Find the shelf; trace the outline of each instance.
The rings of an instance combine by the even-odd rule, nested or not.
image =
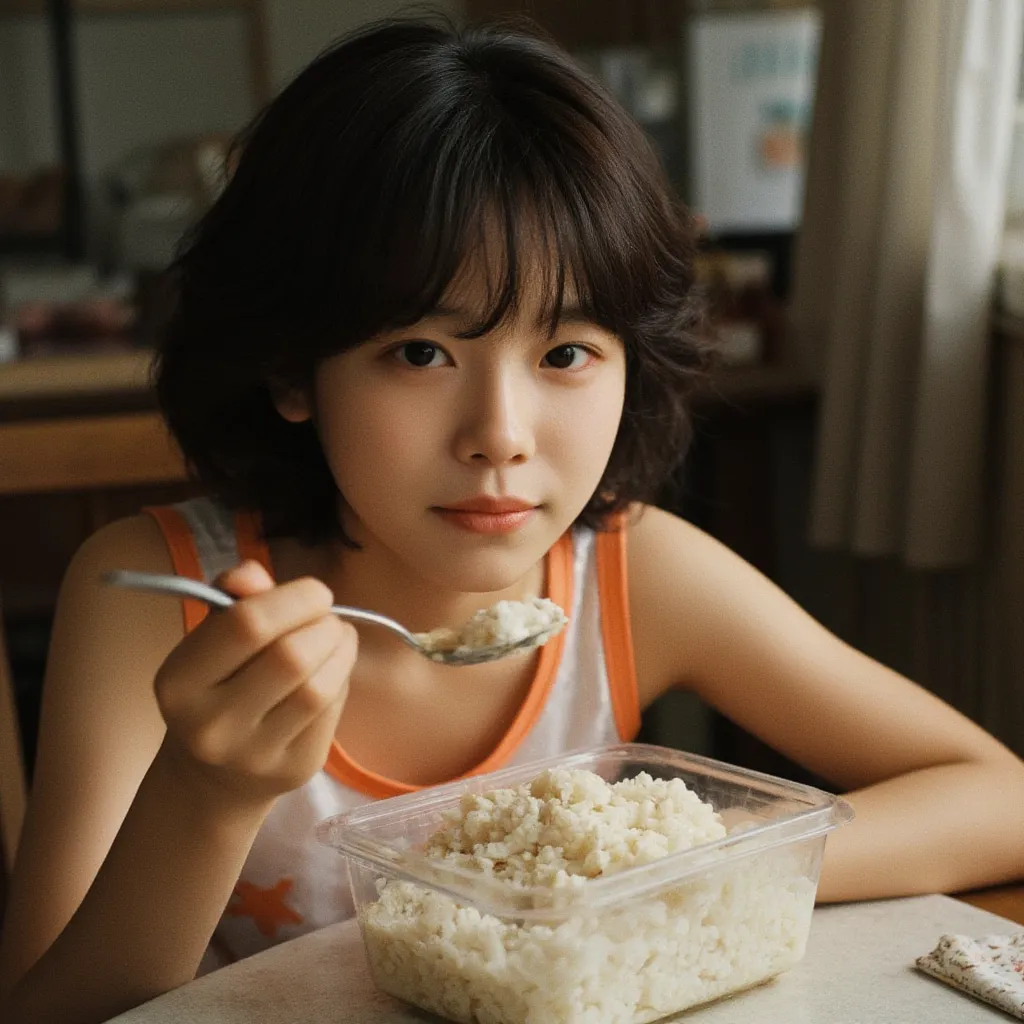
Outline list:
[[[0,402],[7,403],[41,402],[46,400],[93,399],[119,394],[142,395],[148,393],[152,351],[145,349],[124,351],[100,352],[29,357],[0,363]]]
[[[228,11],[250,11],[260,0],[73,0],[72,9],[76,15],[146,15],[212,13]],[[45,0],[0,0],[0,17],[16,15],[45,15],[47,7]]]
[[[1,495],[38,494],[184,482],[187,478],[186,467],[159,413],[152,411],[112,416],[93,416],[7,424],[0,427],[0,456],[5,468],[0,490]]]

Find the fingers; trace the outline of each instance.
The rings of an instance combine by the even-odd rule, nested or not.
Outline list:
[[[290,756],[289,750],[299,736],[304,734],[317,722],[322,723],[316,734],[323,735],[317,768],[321,767],[334,734],[348,691],[349,677],[355,660],[357,644],[354,632],[349,642],[340,644],[322,664],[315,675],[272,708],[260,723],[261,741],[281,751],[284,757]]]
[[[213,584],[238,598],[248,597],[271,589],[274,585],[274,581],[265,568],[259,562],[249,559],[219,575]]]
[[[178,645],[158,672],[155,689],[170,737],[201,773],[219,780],[240,795],[282,793],[301,784],[323,766],[348,690],[348,682],[356,657],[358,645],[356,630],[331,612],[332,595],[325,585],[309,578],[277,586],[257,563],[247,563],[219,577],[217,584],[239,597],[237,603],[207,619]]]
[[[245,669],[183,709],[175,724],[177,733],[188,738],[186,745],[198,760],[213,765],[244,767],[256,774],[287,768],[287,747],[314,719],[326,715],[335,725],[347,693],[349,675],[356,656],[357,643],[354,629],[347,624],[325,619],[290,634],[252,660]],[[327,747],[321,753],[320,768]]]
[[[284,752],[284,763],[312,765],[311,773],[322,768],[336,731],[338,719],[344,704],[344,698],[338,702],[331,705],[322,713],[309,721],[294,736]]]
[[[310,712],[315,713],[336,699],[354,660],[357,646],[354,627],[332,615],[327,615],[294,630],[275,641],[212,692],[212,699],[228,708],[240,727],[249,729],[257,727],[279,707],[289,702],[298,706],[307,705]],[[345,666],[345,673],[339,676],[337,665]]]
[[[159,676],[163,682],[192,679],[198,687],[205,687],[231,676],[259,652],[290,632],[328,614],[333,600],[330,590],[320,582],[307,577],[275,587],[263,569],[254,563],[248,563],[222,577],[226,585],[256,592],[243,597],[234,605],[209,617],[177,646],[162,666]]]

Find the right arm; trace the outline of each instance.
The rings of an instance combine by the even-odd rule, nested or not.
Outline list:
[[[111,525],[87,542],[75,557],[62,586],[47,665],[36,767],[0,948],[0,1014],[11,1024],[94,1024],[191,979],[233,887],[253,838],[276,796],[300,784],[321,766],[343,704],[355,646],[352,629],[327,613],[331,598],[325,587],[305,579],[276,588],[257,566],[234,571],[229,588],[247,599],[211,617],[184,641],[178,603],[106,587],[97,581],[110,567],[172,572],[162,539],[153,523],[142,516]]]

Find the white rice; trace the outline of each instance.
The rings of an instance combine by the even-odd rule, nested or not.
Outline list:
[[[533,636],[535,642],[522,648],[524,652],[545,643],[560,632],[568,620],[562,608],[548,598],[533,597],[523,601],[503,600],[486,609],[478,610],[458,631],[444,627],[415,635],[429,650],[439,655],[452,654],[465,654],[485,648],[514,644]]]
[[[802,957],[814,901],[817,850],[804,844],[799,848],[782,847],[611,907],[579,907],[544,924],[484,913],[427,887],[395,879],[377,881],[379,897],[360,913],[369,962],[378,987],[399,998],[464,1024],[642,1024],[763,981],[789,968]],[[589,880],[653,861],[726,836],[722,818],[679,780],[655,780],[645,773],[611,785],[590,772],[554,770],[514,789],[464,796],[461,806],[423,848],[427,860],[469,868],[520,893],[539,886],[564,896],[583,895]]]

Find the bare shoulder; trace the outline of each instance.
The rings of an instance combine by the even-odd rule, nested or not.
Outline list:
[[[140,599],[140,595],[110,587],[103,582],[104,574],[114,568],[159,572],[173,572],[171,557],[155,520],[144,514],[113,521],[88,538],[76,552],[63,579],[56,609],[51,654],[54,669],[59,676],[65,667],[63,659],[70,656],[78,661],[74,674],[81,673],[81,657],[100,657],[104,642],[135,638],[143,648],[168,642],[172,646],[181,636],[181,615],[171,602]]]
[[[172,572],[171,559],[157,525],[149,516],[137,516],[114,522],[90,537],[74,555],[60,590],[49,649],[32,790],[8,904],[0,961],[0,982],[16,978],[51,944],[83,897],[103,861],[134,794],[163,737],[164,727],[152,686],[159,665],[183,635],[182,613],[176,601],[118,590],[102,583],[103,573],[114,568]]]
[[[76,553],[69,567],[68,579],[77,579],[83,572],[88,574],[90,570],[100,568],[107,569],[121,567],[152,571],[172,571],[171,558],[162,534],[154,519],[145,513],[116,520],[104,526],[85,540]]]
[[[754,667],[792,659],[794,650],[803,652],[806,661],[833,662],[837,657],[848,660],[852,652],[761,572],[715,538],[680,517],[650,506],[636,508],[632,516],[628,544],[630,604],[641,696],[649,702],[674,686],[693,690],[722,710],[727,704],[732,690]]]
[[[642,706],[646,706],[668,689],[688,685],[701,641],[701,624],[708,616],[708,604],[717,590],[719,603],[738,572],[756,572],[714,538],[682,518],[652,506],[635,505],[629,513],[627,554],[631,625]]]
[[[51,722],[69,706],[103,693],[108,688],[116,685],[123,706],[135,691],[147,697],[154,671],[183,635],[183,619],[177,602],[113,588],[103,582],[104,574],[113,569],[173,572],[171,558],[159,528],[150,516],[139,515],[112,522],[87,539],[74,555],[63,581],[57,605],[47,669],[47,689],[61,695],[59,708],[51,708]],[[78,708],[87,718],[91,717],[89,708]]]
[[[674,562],[686,563],[693,557],[702,555],[707,558],[717,551],[729,554],[728,549],[690,522],[676,515],[654,506],[637,504],[631,507],[628,518],[628,545],[631,576],[636,569],[641,576],[647,570],[655,568],[667,558]]]
[[[650,701],[672,686],[692,689],[717,706],[728,703],[729,691],[756,666],[779,660],[784,651],[800,650],[809,658],[825,660],[846,655],[845,645],[812,618],[778,586],[726,546],[691,523],[662,510],[648,506],[637,508],[631,517],[628,545],[630,608],[641,694]]]

